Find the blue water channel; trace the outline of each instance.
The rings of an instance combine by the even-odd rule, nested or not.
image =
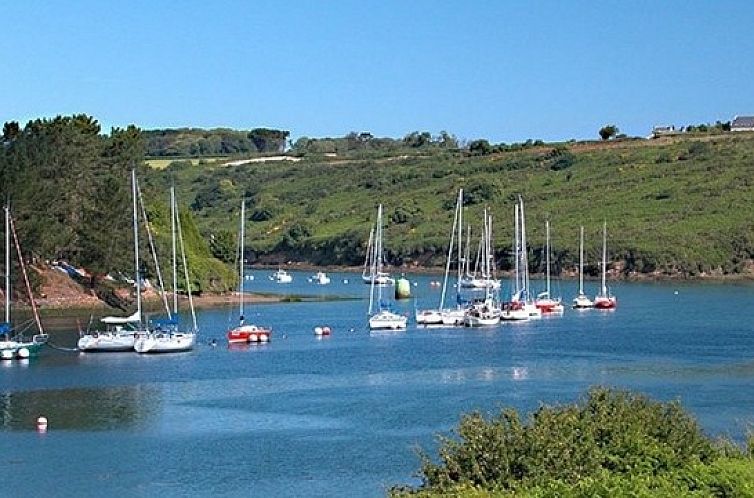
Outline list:
[[[370,334],[366,327],[369,288],[357,274],[331,273],[332,284],[321,287],[307,281],[312,272],[294,272],[293,284],[279,285],[267,279],[271,271],[249,269],[248,291],[310,295],[310,301],[247,306],[247,320],[275,329],[271,344],[229,349],[224,340],[225,330],[237,321],[237,310],[230,307],[199,311],[200,343],[193,352],[173,355],[81,354],[47,349],[33,361],[0,363],[0,465],[22,485],[0,491],[15,496],[382,496],[391,484],[418,484],[416,448],[436,449],[436,435],[450,433],[464,411],[476,410],[491,413],[508,406],[527,412],[542,404],[573,402],[594,384],[636,389],[663,401],[677,399],[697,417],[707,432],[741,438],[754,418],[754,285],[742,284],[621,283],[613,289],[620,299],[617,311],[566,311],[563,316],[484,329],[421,329],[411,324],[406,332]],[[397,303],[397,310],[413,314],[414,307],[436,306],[439,298],[438,276],[408,275],[415,298]],[[76,344],[73,330],[52,331],[53,342],[66,347]],[[556,282],[554,291],[570,301],[576,290],[576,282]],[[50,420],[47,434],[35,432],[35,419],[42,414]],[[325,324],[333,329],[332,337],[316,339],[312,329]],[[589,281],[587,288],[592,295],[598,285]],[[320,300],[334,295],[351,299]]]

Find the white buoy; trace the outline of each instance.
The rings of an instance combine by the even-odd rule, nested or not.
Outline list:
[[[37,432],[41,433],[45,433],[47,431],[48,421],[46,417],[41,416],[37,418],[36,424]]]
[[[0,351],[0,359],[7,360],[13,359],[14,354],[12,350],[8,349],[7,349]]]
[[[25,359],[29,358],[30,354],[30,352],[27,348],[23,347],[17,350],[17,354],[19,358],[24,359]]]
[[[343,283],[346,284],[350,283],[349,282],[349,280],[347,279],[343,279]]]
[[[318,326],[314,328],[314,333],[319,336],[323,334],[323,330],[322,327]]]
[[[674,295],[678,295],[679,293],[678,289],[677,291],[676,289],[674,292]]]

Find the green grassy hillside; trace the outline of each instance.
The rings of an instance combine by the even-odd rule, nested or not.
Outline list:
[[[674,138],[661,141],[635,140],[594,143],[548,144],[478,156],[462,152],[442,150],[390,157],[305,156],[298,163],[275,162],[228,166],[213,164],[172,166],[162,171],[152,171],[148,179],[153,186],[165,186],[173,179],[205,236],[236,229],[240,198],[248,197],[248,246],[257,256],[272,261],[300,260],[321,264],[360,264],[377,204],[384,203],[386,216],[385,246],[392,263],[441,264],[448,241],[457,189],[465,188],[465,219],[477,234],[481,231],[481,210],[487,206],[494,215],[494,240],[499,268],[507,269],[513,232],[513,203],[521,193],[527,208],[527,227],[533,270],[540,268],[546,217],[551,221],[556,267],[571,270],[577,261],[579,225],[585,225],[589,270],[595,273],[601,245],[602,220],[608,223],[608,256],[625,275],[639,273],[686,275],[749,273],[754,246],[754,216],[750,207],[754,197],[754,134],[729,134]]]

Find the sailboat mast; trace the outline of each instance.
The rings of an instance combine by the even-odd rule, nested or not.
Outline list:
[[[193,332],[197,334],[198,328],[196,314],[193,301],[189,272],[187,264],[186,254],[184,241],[180,219],[176,219],[177,223],[177,229],[180,243],[182,263],[187,294],[192,318]]]
[[[370,297],[368,314],[371,315],[373,313],[374,301],[374,289],[376,284],[378,288],[378,307],[381,300],[381,287],[375,283],[381,270],[381,236],[382,214],[382,207],[381,203],[378,207],[377,222],[373,232],[374,232],[374,239],[371,248],[371,262],[370,269],[371,273],[370,284]],[[372,239],[370,231],[370,242]]]
[[[133,213],[134,254],[135,266],[136,304],[137,302],[137,311],[139,319],[139,326],[142,327],[142,315],[141,292],[141,283],[139,267],[139,250],[137,205],[136,171],[134,167],[132,170],[132,191]]]
[[[369,237],[366,252],[364,267],[362,274],[364,278],[367,274],[367,270],[372,274],[373,272],[373,267],[374,263],[372,257],[373,252],[374,230],[373,225],[370,229]]]
[[[487,245],[488,267],[488,278],[493,278],[494,276],[495,265],[494,264],[494,258],[492,244],[492,234],[493,222],[492,215],[488,213],[488,230]]]
[[[546,220],[546,285],[547,297],[550,298],[550,231],[549,220]]]
[[[10,275],[11,271],[10,266],[10,221],[9,206],[5,206],[4,210],[5,212],[5,322],[10,325],[10,297],[11,293],[10,280]]]
[[[173,283],[172,287],[173,291],[173,311],[176,316],[178,312],[177,289],[177,263],[176,240],[176,219],[177,215],[175,195],[175,187],[171,186],[170,192],[171,204],[171,221],[172,255],[172,262],[173,266],[172,271]]]
[[[9,216],[10,226],[12,233],[19,263],[20,265],[21,271],[32,310],[33,316],[40,334],[44,334],[44,332],[39,315],[35,300],[34,299],[30,283],[21,251],[20,245],[13,220]]]
[[[458,224],[459,212],[461,205],[461,198],[460,196],[462,191],[459,190],[459,196],[455,210],[453,226],[451,232],[451,237],[447,255],[445,272],[439,306],[438,310],[442,310],[444,306],[444,302],[449,275],[451,260],[453,249],[456,230],[456,225]]]
[[[241,208],[239,244],[239,318],[242,323],[244,319],[244,308],[243,304],[244,298],[243,294],[244,272],[244,246],[245,236],[244,232],[245,210],[245,199],[242,199]]]
[[[481,248],[481,272],[482,278],[487,279],[489,276],[488,243],[488,233],[489,235],[488,219],[486,207],[483,212],[483,234]]]
[[[523,199],[519,195],[521,224],[521,241],[523,258],[522,259],[522,267],[524,279],[525,299],[528,303],[529,299],[529,292],[530,284],[528,268],[528,253],[526,241],[525,219]]]
[[[602,264],[602,295],[607,296],[606,281],[606,220],[603,223],[603,241]]]
[[[518,295],[521,289],[520,262],[520,248],[519,239],[520,235],[519,218],[519,206],[517,203],[514,207],[514,244],[515,274],[515,295]]]
[[[463,220],[462,216],[463,204],[463,189],[459,189],[458,234],[457,233],[458,241],[458,252],[457,250],[458,257],[457,280],[456,284],[457,294],[460,294],[460,283],[462,275],[463,243],[462,245],[463,229]]]
[[[383,234],[382,217],[383,207],[381,203],[378,208],[378,221],[376,243],[375,245],[377,249],[376,254],[376,274],[377,276],[381,275],[383,266]],[[378,309],[381,309],[382,304],[382,286],[378,284]]]
[[[584,294],[583,287],[583,255],[584,233],[584,228],[582,225],[580,228],[580,252],[579,275],[579,294],[582,295]]]
[[[464,263],[464,274],[468,277],[470,277],[470,258],[471,236],[471,225],[469,224],[467,228],[467,240],[465,252]]]

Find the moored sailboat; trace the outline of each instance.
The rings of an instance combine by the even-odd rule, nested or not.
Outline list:
[[[579,276],[579,291],[577,296],[572,300],[572,307],[575,309],[587,309],[595,307],[593,301],[584,293],[583,284],[583,263],[584,227],[580,226],[580,245]]]
[[[238,291],[239,299],[239,325],[231,329],[227,332],[227,339],[230,344],[247,343],[266,343],[271,340],[272,332],[271,328],[245,323],[244,308],[244,292],[243,288],[244,276],[244,244],[245,212],[245,199],[241,204],[241,210],[239,240],[239,287]]]
[[[0,324],[0,360],[24,359],[37,355],[39,351],[47,341],[48,335],[44,333],[29,282],[20,248],[11,216],[9,207],[5,206],[4,210],[5,216],[5,304],[5,311],[4,322]],[[14,333],[11,324],[11,316],[10,312],[12,291],[10,279],[10,245],[11,231],[12,231],[19,261],[23,276],[25,285],[30,301],[38,332],[29,341],[21,334]]]
[[[502,304],[501,309],[501,320],[506,322],[517,321],[525,321],[530,319],[528,311],[525,307],[526,302],[524,297],[526,284],[524,276],[522,272],[522,259],[520,221],[520,206],[517,202],[514,206],[514,241],[513,245],[514,263],[513,281],[511,291],[511,301]]]
[[[482,255],[482,274],[487,279],[488,283],[485,289],[485,297],[473,303],[466,312],[464,319],[464,325],[470,327],[491,326],[500,323],[502,313],[495,296],[495,289],[492,283],[492,252],[491,236],[492,230],[492,218],[485,209],[484,214],[483,248]]]
[[[370,285],[374,283],[376,285],[395,285],[395,279],[390,276],[390,274],[382,269],[377,269],[376,261],[374,259],[375,231],[374,226],[370,231],[367,247],[364,268],[362,274],[362,280],[365,284]]]
[[[173,310],[168,319],[157,323],[158,327],[145,334],[140,335],[136,340],[134,346],[135,351],[139,353],[163,353],[191,351],[194,346],[198,327],[194,308],[181,225],[178,214],[174,188],[171,188],[171,222],[172,244]],[[180,329],[178,318],[176,233],[180,242],[181,255],[184,272],[184,278],[191,312],[193,327],[190,331],[184,331]]]
[[[465,312],[464,308],[460,305],[460,291],[461,253],[462,249],[461,244],[462,217],[463,199],[463,190],[459,188],[458,198],[456,206],[448,251],[444,276],[438,309],[431,309],[417,310],[415,314],[415,320],[418,325],[459,325],[463,323]],[[446,292],[447,290],[452,257],[456,235],[459,237],[457,242],[458,250],[458,270],[459,276],[456,283],[456,300],[457,304],[456,308],[444,308]]]
[[[606,284],[606,273],[607,269],[606,254],[606,221],[603,224],[603,240],[602,263],[602,275],[600,293],[594,298],[594,307],[597,309],[614,309],[617,305],[617,298],[611,294]]]
[[[386,330],[401,331],[406,329],[407,323],[407,317],[394,312],[382,301],[382,285],[379,285],[376,279],[372,277],[370,291],[369,314],[368,324],[371,331]],[[382,204],[378,206],[377,223],[375,231],[372,255],[373,267],[372,276],[379,276],[382,272],[382,245],[383,241],[382,214]],[[377,289],[377,296],[375,301],[375,289]]]
[[[564,308],[559,297],[554,299],[551,294],[550,275],[550,229],[549,220],[546,220],[546,290],[538,295],[534,305],[543,313],[552,314],[561,314],[564,312]]]
[[[79,350],[86,352],[114,352],[133,351],[137,336],[149,332],[143,326],[141,292],[141,278],[139,270],[139,247],[136,174],[134,169],[131,176],[132,193],[133,236],[134,242],[135,284],[136,311],[128,317],[106,316],[100,320],[106,326],[105,330],[82,333],[77,344]]]

